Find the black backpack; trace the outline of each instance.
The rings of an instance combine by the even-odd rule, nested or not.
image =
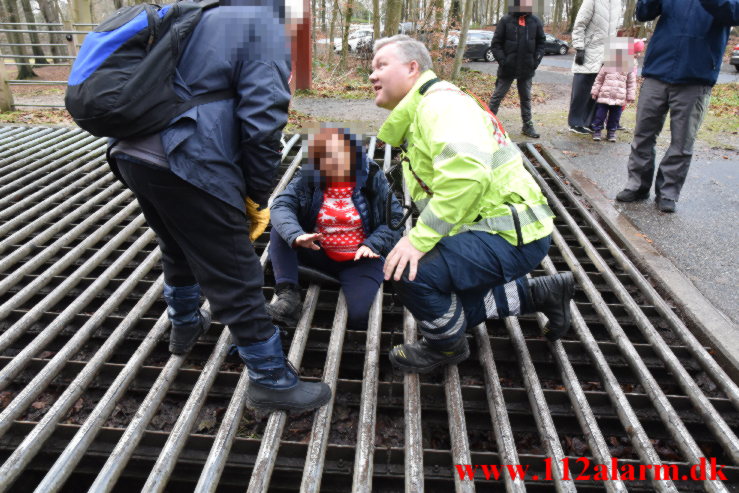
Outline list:
[[[65,100],[66,108],[79,126],[94,135],[122,139],[148,135],[163,130],[174,117],[197,105],[233,97],[233,91],[220,91],[201,95],[186,101],[176,95],[173,84],[175,71],[183,46],[199,21],[204,10],[218,6],[218,0],[207,0],[203,2],[184,1],[161,7],[156,5],[142,4],[120,9],[95,28],[85,39],[71,70]]]

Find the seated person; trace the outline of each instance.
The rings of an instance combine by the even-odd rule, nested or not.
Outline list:
[[[386,216],[386,200],[391,200],[392,219],[397,225],[402,217],[402,210],[398,201],[392,194],[387,179],[377,164],[367,158],[360,141],[342,128],[324,128],[309,140],[309,162],[271,205],[271,230],[269,252],[275,277],[277,299],[266,308],[275,322],[295,326],[301,313],[300,293],[298,283],[298,264],[308,266],[338,278],[345,295],[348,311],[348,328],[361,330],[366,328],[370,307],[383,280],[384,257],[400,239],[400,231],[390,230]]]

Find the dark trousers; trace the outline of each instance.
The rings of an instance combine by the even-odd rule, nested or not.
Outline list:
[[[660,163],[655,182],[655,194],[677,201],[686,178],[692,158],[695,139],[708,107],[712,87],[705,85],[673,85],[651,78],[645,78],[641,88],[637,109],[636,123],[628,164],[628,179],[625,189],[646,191],[650,190],[654,174],[656,153],[655,148],[657,137],[661,131],[668,112],[670,113],[670,128],[671,136],[670,145]]]
[[[567,124],[571,127],[590,127],[594,115],[596,103],[591,96],[591,90],[596,77],[597,73],[588,74],[576,73],[573,77],[571,92],[571,98]]]
[[[418,323],[419,331],[431,345],[442,348],[447,347],[463,336],[467,327],[477,325],[488,319],[493,319],[533,312],[534,308],[526,275],[538,265],[547,254],[551,241],[551,235],[517,248],[498,235],[482,232],[466,232],[444,238],[420,260],[415,281],[409,281],[406,274],[395,285],[404,306],[409,309]]]
[[[489,103],[489,107],[493,113],[497,115],[500,104],[510,88],[514,80],[516,80],[520,103],[521,117],[524,125],[532,120],[531,99],[532,77],[526,78],[505,78],[497,77],[494,91]]]
[[[609,105],[597,102],[594,116],[591,127],[596,132],[600,132],[603,128],[605,123],[607,130],[615,132],[619,127],[621,114],[623,110],[623,106]]]
[[[116,161],[121,175],[136,197],[148,224],[157,236],[162,256],[161,261],[166,283],[172,286],[190,286],[198,283],[209,302],[214,319],[229,326],[235,343],[241,346],[268,339],[274,334],[274,328],[266,312],[263,291],[263,270],[249,238],[249,223],[244,213],[183,180],[168,170],[126,160],[118,157]]]
[[[298,283],[298,264],[312,267],[339,279],[346,299],[348,315],[347,327],[354,330],[363,330],[367,328],[369,309],[384,278],[383,271],[383,262],[381,258],[353,260],[338,262],[331,259],[321,250],[313,250],[305,248],[293,248],[272,228],[270,235],[270,242],[269,251],[276,283]]]

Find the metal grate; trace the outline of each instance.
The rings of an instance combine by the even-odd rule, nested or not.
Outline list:
[[[306,283],[301,321],[284,342],[290,358],[306,378],[327,381],[335,391],[332,403],[311,414],[258,416],[243,407],[247,377],[238,358],[228,353],[228,330],[216,323],[187,356],[171,356],[167,350],[167,323],[155,236],[148,230],[131,193],[113,178],[104,160],[104,142],[76,129],[1,127],[0,140],[0,490],[7,491],[274,491],[500,491],[628,491],[735,491],[739,482],[739,389],[671,308],[596,220],[582,199],[570,190],[535,146],[522,146],[527,162],[558,216],[551,253],[534,276],[570,269],[578,279],[572,332],[554,345],[539,337],[542,315],[491,321],[468,330],[474,353],[469,360],[434,376],[401,375],[392,371],[386,353],[392,345],[417,338],[413,318],[393,302],[391,285],[384,286],[373,303],[367,332],[347,330],[344,295],[333,288]],[[703,457],[716,458],[728,481],[670,481],[655,479],[651,468],[641,480],[576,480],[584,458],[599,464],[675,466],[681,478]],[[504,473],[499,481],[487,480],[479,469],[474,482],[460,477],[456,464],[519,464],[529,466],[526,481]],[[285,186],[303,159],[301,136],[293,136],[283,152],[282,178],[275,192]],[[394,154],[371,137],[368,152],[387,168]],[[272,283],[263,236],[257,242],[269,287]],[[564,477],[563,460],[570,462],[570,480]],[[551,478],[546,475],[546,459],[551,460]]]

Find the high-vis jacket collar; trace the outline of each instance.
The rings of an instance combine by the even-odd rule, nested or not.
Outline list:
[[[437,77],[435,73],[431,70],[423,72],[412,88],[392,111],[381,127],[378,133],[378,138],[392,146],[398,147],[404,142],[409,127],[412,121],[418,105],[423,97],[419,91],[422,85],[428,81]]]

